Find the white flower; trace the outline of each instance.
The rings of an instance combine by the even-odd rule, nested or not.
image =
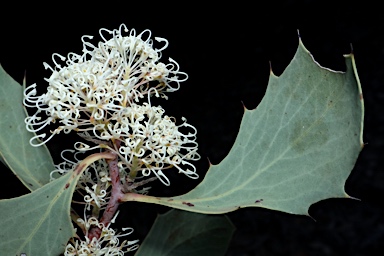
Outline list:
[[[159,106],[152,106],[148,103],[144,103],[140,105],[133,103],[115,115],[119,115],[107,125],[100,129],[99,133],[94,131],[98,139],[103,140],[120,140],[120,147],[114,151],[120,156],[120,178],[123,183],[128,179],[132,181],[137,178],[137,174],[142,174],[139,176],[148,176],[152,173],[156,175],[163,184],[170,185],[170,182],[163,171],[174,167],[180,172],[191,178],[196,179],[199,177],[193,164],[188,161],[195,161],[200,159],[200,155],[197,153],[198,145],[196,141],[196,129],[191,125],[186,123],[185,117],[182,124],[176,125],[174,118],[164,115],[164,109]],[[88,192],[87,202],[100,203],[92,198],[96,198],[87,187],[87,182],[93,184],[102,184],[111,180],[108,174],[108,167],[105,160],[99,160],[91,165],[96,179],[92,179],[88,170],[81,176],[78,187]],[[82,151],[92,150],[100,146],[91,147],[85,143],[77,142],[75,146],[77,150]],[[69,165],[67,161],[58,166],[56,172],[63,173],[64,166]],[[179,129],[189,129],[190,133],[184,134]],[[91,141],[97,141],[97,139],[87,138]],[[89,134],[83,137],[89,137]]]
[[[104,207],[108,203],[106,199],[110,198],[110,191],[109,187],[111,186],[108,165],[105,159],[100,159],[91,164],[88,168],[83,171],[76,186],[76,191],[83,195],[86,205],[87,210],[90,210],[90,206],[97,206],[99,209]],[[77,152],[74,150],[67,150],[62,150],[61,156],[64,161],[59,164],[55,165],[55,169],[50,173],[51,181],[62,175],[74,170],[81,161],[81,160],[77,158],[77,155],[83,152]],[[70,160],[63,155],[67,152],[73,153],[76,152],[73,156],[74,160]]]
[[[52,123],[59,123],[57,127],[48,138],[41,142],[34,141],[44,139],[46,134],[35,135],[30,142],[33,146],[40,146],[62,131],[68,133],[74,130],[85,139],[96,144],[91,146],[81,142],[75,142],[75,149],[82,152],[103,148],[117,153],[121,160],[119,164],[122,181],[148,176],[153,173],[166,185],[171,184],[163,171],[173,167],[191,178],[198,178],[195,167],[189,161],[201,159],[197,152],[196,129],[185,121],[180,125],[176,125],[174,119],[164,114],[164,108],[150,106],[150,96],[165,96],[164,92],[172,92],[179,89],[179,83],[187,79],[187,75],[179,70],[179,65],[170,58],[168,64],[160,62],[161,52],[169,45],[166,39],[156,37],[155,41],[162,43],[160,49],[154,48],[150,30],[146,30],[139,34],[133,29],[129,31],[125,25],[121,25],[117,30],[100,29],[100,35],[103,41],[94,46],[88,40],[93,36],[82,36],[83,55],[71,53],[66,58],[58,54],[51,56],[55,67],[45,66],[53,71],[48,81],[49,85],[45,94],[36,97],[36,84],[29,86],[24,93],[24,104],[29,107],[37,107],[37,113],[25,119],[28,131],[37,132]],[[102,173],[94,168],[97,180],[87,175],[87,170],[80,180],[79,187],[89,194],[87,203],[99,206],[102,202],[87,185],[87,181],[93,184],[109,184],[108,169],[103,168]],[[64,164],[50,174],[52,180],[56,173],[63,174],[68,166]],[[185,135],[181,131],[187,128],[193,131]],[[139,102],[145,95],[148,99],[148,103]],[[57,62],[57,58],[66,62],[62,66]],[[106,33],[112,38],[105,38]]]
[[[133,104],[124,111],[121,115],[121,119],[113,125],[108,125],[110,137],[120,138],[121,142],[119,152],[124,157],[126,169],[132,172],[141,172],[143,176],[148,176],[152,172],[166,185],[170,184],[168,179],[165,175],[162,170],[175,167],[182,173],[193,179],[198,178],[195,167],[186,160],[197,160],[201,158],[197,152],[198,144],[195,142],[196,138],[196,129],[192,126],[186,123],[185,117],[181,125],[176,125],[174,119],[164,114],[164,110],[160,106],[154,107],[149,104],[145,103],[142,105],[137,105]],[[179,131],[180,127],[185,127],[192,129],[192,133],[184,134]],[[184,167],[189,167],[193,170]]]
[[[31,140],[32,146],[38,146],[51,139],[53,135],[62,132],[68,133],[73,130],[77,131],[102,130],[114,118],[116,113],[136,102],[145,95],[155,94],[165,97],[165,92],[172,92],[179,89],[179,83],[187,79],[187,74],[179,71],[179,65],[173,59],[169,59],[170,63],[166,64],[159,62],[162,52],[168,45],[168,40],[155,36],[155,41],[165,44],[160,49],[154,48],[150,30],[146,30],[137,35],[134,29],[129,31],[125,25],[121,25],[117,30],[100,29],[100,35],[103,40],[95,46],[85,40],[92,39],[92,36],[83,36],[83,55],[71,53],[66,58],[58,54],[53,54],[52,59],[54,63],[54,69],[45,63],[45,67],[52,69],[52,76],[46,80],[49,84],[46,93],[40,96],[36,96],[35,84],[28,87],[24,93],[24,104],[29,107],[37,107],[37,113],[25,119],[28,131],[38,132],[50,123],[58,122],[59,126],[52,132],[51,136],[40,143],[33,143],[37,139],[45,139],[45,134],[35,136]],[[66,62],[64,66],[57,63],[56,58]],[[102,33],[110,34],[111,39],[106,39]],[[46,119],[41,118],[42,114],[47,115]]]
[[[132,234],[133,230],[132,228],[123,228],[122,230],[127,232],[123,234],[118,234],[111,228],[101,223],[94,217],[86,218],[84,215],[84,219],[78,219],[77,222],[82,225],[85,229],[85,235],[84,240],[80,240],[76,238],[70,240],[65,249],[64,256],[86,256],[90,255],[95,256],[124,256],[124,253],[136,250],[139,245],[137,244],[138,240],[128,241],[126,240],[120,243],[119,238]],[[101,234],[99,238],[93,237],[91,240],[88,236],[89,230],[94,227],[97,227],[101,229]]]
[[[90,205],[94,204],[99,208],[107,204],[105,198],[107,194],[106,190],[102,189],[96,184],[95,183],[92,187],[92,191],[88,186],[85,187],[85,191],[89,194],[84,196],[84,201],[85,201],[87,206],[87,210],[90,210]]]

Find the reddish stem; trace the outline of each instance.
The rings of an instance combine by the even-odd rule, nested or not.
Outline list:
[[[120,181],[119,171],[118,164],[118,155],[113,160],[107,159],[107,163],[108,163],[111,181],[112,185],[111,196],[107,206],[99,222],[104,224],[104,226],[107,226],[113,218],[121,202],[121,199],[124,194],[122,191],[123,187]],[[102,230],[98,227],[94,227],[90,229],[88,234],[89,240],[96,236],[96,239],[99,239]],[[116,143],[118,148],[120,144],[118,140]]]

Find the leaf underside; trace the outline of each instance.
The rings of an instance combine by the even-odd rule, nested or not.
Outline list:
[[[41,187],[48,182],[50,178],[49,173],[54,170],[53,161],[46,146],[33,147],[29,144],[29,140],[35,135],[26,130],[24,119],[26,115],[23,105],[23,87],[10,77],[0,65],[0,130],[1,134],[0,139],[0,158],[5,165],[8,166],[27,188],[32,191]]]
[[[239,133],[233,146],[229,153],[219,165],[211,165],[203,181],[194,189],[187,194],[170,198],[159,198],[135,194],[127,194],[123,201],[139,201],[159,204],[194,212],[213,214],[225,213],[244,207],[261,207],[290,213],[307,215],[311,204],[329,198],[344,198],[349,197],[344,190],[344,185],[363,146],[362,136],[363,126],[363,99],[354,61],[353,54],[345,55],[347,69],[346,73],[333,71],[320,66],[306,49],[300,40],[299,46],[293,59],[281,76],[277,77],[271,72],[266,94],[257,108],[253,110],[245,110]]]
[[[171,210],[165,214],[158,216],[148,235],[139,248],[135,256],[193,256],[197,255],[202,256],[219,256],[224,255],[226,251],[235,228],[226,216],[211,216],[176,210]]]
[[[0,249],[1,255],[19,255],[22,253],[29,255],[58,255],[62,253],[69,239],[75,235],[74,230],[70,216],[70,207],[74,191],[79,178],[83,171],[92,163],[97,160],[104,158],[111,158],[111,155],[107,153],[97,153],[89,156],[79,163],[76,169],[36,190],[26,195],[19,197],[10,199],[0,200]]]
[[[64,176],[36,190],[32,193],[19,197],[0,201],[0,227],[0,250],[3,255],[19,255],[24,252],[27,255],[58,255],[63,252],[66,244],[70,237],[74,236],[74,232],[69,213],[70,203],[76,182],[70,182],[73,178],[70,173]],[[66,188],[69,183],[71,184]]]

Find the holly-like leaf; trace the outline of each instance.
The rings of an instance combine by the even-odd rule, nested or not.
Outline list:
[[[230,220],[225,216],[212,216],[175,210],[172,210],[162,215],[158,216],[148,235],[140,246],[135,256],[185,256],[220,256],[224,255],[228,247],[231,238],[235,229]]]
[[[245,110],[239,133],[230,152],[220,164],[210,166],[205,178],[197,187],[185,195],[169,198],[157,198],[143,195],[127,194],[123,201],[137,201],[155,203],[189,211],[213,214],[229,212],[244,207],[262,207],[290,213],[307,215],[311,204],[329,198],[347,198],[348,196],[344,190],[344,185],[363,146],[362,136],[364,107],[362,94],[353,55],[345,55],[347,69],[346,73],[333,71],[320,66],[306,49],[300,40],[299,46],[293,59],[280,78],[271,73],[266,94],[257,108],[253,110]]]
[[[46,146],[34,147],[30,145],[29,140],[35,135],[26,130],[24,119],[26,115],[23,105],[23,87],[10,77],[0,65],[0,158],[13,172],[29,190],[33,191],[38,188],[49,182],[50,177],[49,175],[54,169],[53,161]]]
[[[68,174],[31,193],[17,198],[2,200],[0,202],[0,214],[2,217],[0,221],[1,228],[0,235],[0,251],[5,255],[19,255],[24,252],[28,255],[58,255],[63,252],[67,242],[74,234],[69,213],[69,207],[71,200],[72,194],[75,184],[68,183],[72,175]]]
[[[114,158],[110,153],[100,153],[89,156],[80,163],[74,171],[63,176],[28,194],[20,197],[10,199],[0,200],[0,249],[1,255],[19,255],[24,252],[27,255],[59,255],[64,252],[64,249],[70,237],[75,235],[70,216],[70,206],[73,193],[80,175],[92,162],[102,158]]]

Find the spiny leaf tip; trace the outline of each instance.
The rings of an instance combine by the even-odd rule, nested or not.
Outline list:
[[[275,76],[272,69],[272,64],[270,60],[269,62],[270,72],[270,76],[273,76],[271,75]]]
[[[247,109],[248,110],[243,101],[241,101],[242,107],[243,105],[244,113]]]

